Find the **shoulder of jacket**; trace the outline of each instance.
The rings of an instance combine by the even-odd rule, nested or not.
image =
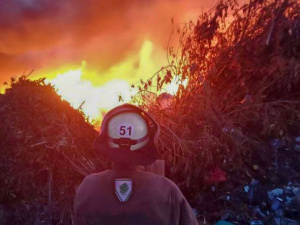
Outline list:
[[[98,183],[105,174],[109,173],[109,170],[107,170],[97,173],[90,174],[85,177],[80,184],[76,189],[76,192],[81,193],[85,191],[90,190],[97,186],[96,183]]]
[[[166,177],[152,173],[148,172],[141,172],[142,176],[146,176],[151,179],[155,182],[159,184],[161,184],[165,186],[170,188],[172,190],[177,190],[175,191],[179,190],[179,189],[175,183],[173,181]]]
[[[183,197],[183,195],[180,189],[179,188],[173,181],[166,177],[163,177],[161,178],[165,185],[166,186],[168,186],[171,194],[173,195],[171,196],[177,196],[178,199],[182,199]]]
[[[93,173],[88,175],[83,179],[82,184],[85,183],[89,183],[97,181],[102,177],[108,173],[110,172],[110,170],[106,170],[98,173]]]

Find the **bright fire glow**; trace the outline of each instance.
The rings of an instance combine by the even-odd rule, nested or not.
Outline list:
[[[54,85],[57,90],[57,93],[62,96],[62,98],[70,102],[73,107],[77,108],[81,107],[84,112],[92,121],[101,120],[101,113],[105,112],[125,102],[129,102],[133,93],[130,91],[130,87],[129,83],[124,80],[119,80],[115,79],[110,81],[99,87],[94,87],[90,80],[84,80],[82,77],[84,69],[80,68],[75,70],[71,70],[64,73],[58,74],[55,78],[51,80],[46,80],[50,83]],[[121,95],[124,102],[119,102],[119,96]]]
[[[182,83],[178,81],[180,80],[178,78],[180,77],[176,77],[171,81],[172,82],[168,84],[163,88],[167,91],[166,92],[172,95],[175,95],[177,92],[180,84],[181,84],[185,87],[186,87],[188,83],[188,79],[185,79]]]
[[[81,66],[75,67],[71,69],[53,73],[46,76],[48,82],[55,86],[58,94],[62,96],[63,99],[69,102],[75,108],[81,107],[85,115],[89,117],[91,122],[96,123],[102,120],[102,117],[104,113],[117,106],[126,102],[130,102],[131,98],[137,91],[137,90],[131,88],[131,84],[133,83],[144,75],[150,76],[155,72],[155,65],[159,64],[154,60],[157,58],[153,53],[153,45],[151,41],[145,40],[138,54],[128,58],[112,67],[104,73],[101,73],[101,77],[112,77],[112,79],[99,83],[96,82],[99,75],[86,69],[86,63],[84,60]],[[164,90],[170,94],[175,95],[178,89],[180,82],[178,82],[179,77],[178,76],[165,86]],[[139,67],[134,69],[134,62],[139,61]],[[186,87],[187,83],[186,79],[182,84]],[[113,78],[122,76],[122,79]],[[129,75],[132,75],[137,78],[134,79]],[[122,101],[118,98],[122,96]]]
[[[160,52],[154,52],[153,44],[150,40],[145,40],[142,45],[138,54],[134,54],[105,71],[101,72],[101,77],[97,71],[91,71],[86,69],[86,63],[84,60],[81,66],[68,65],[55,71],[49,72],[45,71],[41,73],[47,77],[46,82],[50,83],[55,86],[58,94],[65,100],[69,102],[75,108],[81,107],[85,115],[89,117],[91,122],[96,123],[102,120],[103,114],[115,107],[126,102],[130,102],[131,98],[137,91],[136,89],[132,89],[131,85],[140,80],[140,78],[145,80],[157,71],[162,62]],[[175,95],[178,89],[180,82],[178,82],[179,77],[177,75],[170,84],[165,85],[162,91],[170,94]],[[182,84],[186,86],[188,81],[186,79]],[[119,96],[122,96],[122,101],[119,101]],[[3,93],[5,87],[2,87],[1,92]],[[136,62],[138,62],[138,67],[136,66]]]
[[[90,118],[92,122],[100,121],[103,114],[104,113],[117,106],[126,102],[130,102],[131,98],[137,91],[130,86],[141,78],[143,79],[148,76],[150,76],[157,71],[158,66],[161,62],[159,53],[155,53],[153,50],[153,44],[150,40],[145,40],[142,45],[138,54],[134,54],[117,64],[113,66],[106,71],[101,72],[101,76],[106,82],[100,78],[100,74],[86,69],[86,62],[83,61],[82,66],[77,68],[68,70],[65,69],[61,71],[52,73],[46,73],[47,81],[55,86],[59,95],[64,99],[71,103],[74,108],[80,107],[83,102],[82,109],[86,115]],[[122,96],[122,102],[119,101],[119,96]],[[138,67],[136,67],[136,62],[138,62]],[[118,79],[115,77],[123,77]]]
[[[127,81],[119,79],[115,79],[108,82],[103,85],[98,87],[94,86],[90,80],[83,79],[84,69],[84,62],[83,66],[77,69],[68,71],[60,74],[57,74],[54,79],[49,79],[46,81],[55,86],[58,94],[62,96],[63,99],[69,101],[74,108],[81,107],[85,114],[94,122],[102,120],[102,115],[106,112],[115,107],[126,102],[130,102],[131,96],[135,94],[137,90],[132,89]],[[179,85],[178,79],[173,79],[172,82],[165,87],[166,92],[172,95],[175,95],[178,89]],[[188,80],[186,80],[182,83],[184,87],[186,87]],[[122,101],[118,98],[121,96],[122,97]]]

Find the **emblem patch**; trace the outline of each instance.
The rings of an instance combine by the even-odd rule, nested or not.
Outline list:
[[[116,179],[115,182],[115,191],[117,196],[121,203],[122,202],[127,202],[131,195],[133,190],[132,179],[126,178],[122,178],[120,179]]]

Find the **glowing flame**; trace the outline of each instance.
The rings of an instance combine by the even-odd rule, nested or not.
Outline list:
[[[127,81],[115,79],[110,81],[99,87],[95,87],[89,80],[85,80],[82,78],[83,72],[83,68],[79,68],[75,70],[72,70],[59,74],[52,80],[48,80],[46,81],[54,85],[57,90],[57,93],[62,96],[62,98],[70,102],[73,107],[77,108],[81,107],[84,112],[92,121],[101,120],[101,113],[105,112],[117,106],[126,102],[130,101],[132,93],[130,90],[130,85]],[[125,102],[119,100],[120,94]]]
[[[138,53],[130,55],[124,60],[114,65],[106,71],[101,71],[101,77],[99,71],[86,70],[86,63],[84,60],[81,66],[66,65],[62,68],[58,68],[51,72],[47,71],[40,71],[41,74],[36,77],[31,77],[29,78],[46,77],[46,82],[54,85],[57,92],[63,99],[69,102],[75,108],[81,107],[85,115],[89,117],[91,122],[94,124],[102,120],[103,114],[115,107],[126,102],[130,102],[132,96],[136,94],[137,90],[132,88],[131,85],[141,79],[146,79],[153,74],[165,63],[162,59],[164,52],[159,49],[154,50],[153,43],[145,39]],[[178,76],[171,81],[171,83],[166,85],[163,91],[175,96],[180,84],[178,81],[180,77]],[[185,87],[188,81],[186,80],[182,83]],[[5,86],[0,90],[3,94]],[[153,95],[149,100],[154,101]],[[122,101],[118,101],[120,96],[122,97]],[[122,77],[120,80],[115,77]],[[114,77],[116,79],[110,79]]]
[[[186,78],[182,83],[180,80],[180,76],[178,76],[174,78],[171,82],[172,83],[167,84],[164,88],[166,92],[172,95],[176,95],[177,92],[180,84],[182,84],[184,88],[186,87],[188,83],[188,79]]]
[[[70,67],[74,69],[65,70],[64,68],[63,72],[46,73],[47,81],[55,86],[59,95],[70,103],[75,108],[81,107],[85,114],[94,122],[102,119],[102,114],[115,107],[131,100],[131,96],[135,94],[138,91],[131,88],[131,84],[144,77],[149,76],[156,72],[159,67],[154,65],[158,65],[162,64],[160,55],[161,53],[159,49],[155,52],[153,50],[153,44],[150,40],[145,40],[142,45],[138,54],[133,54],[126,59],[110,68],[106,71],[101,71],[101,77],[105,79],[113,77],[125,77],[121,79],[114,79],[108,80],[105,84],[96,71],[88,71],[85,68],[87,63],[83,61],[82,66],[78,68]],[[118,101],[120,96],[122,97],[122,102]]]
[[[94,86],[90,80],[86,80],[82,78],[84,73],[85,61],[81,67],[77,69],[71,70],[58,74],[52,79],[48,79],[47,82],[53,84],[57,90],[57,92],[64,99],[71,103],[74,108],[81,108],[84,112],[86,116],[90,118],[92,122],[101,121],[103,113],[108,111],[113,108],[125,102],[130,102],[131,98],[136,92],[137,90],[132,89],[130,85],[126,80],[116,79],[109,81],[103,85],[98,87]],[[172,95],[175,95],[181,83],[185,88],[189,80],[182,81],[182,83],[178,81],[179,77],[176,78],[172,82],[165,87],[166,92]],[[121,95],[122,99],[119,99]]]

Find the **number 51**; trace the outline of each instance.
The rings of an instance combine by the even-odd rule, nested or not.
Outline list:
[[[127,134],[127,135],[131,136],[132,132],[132,127],[131,126],[125,127],[127,126],[120,126],[119,130],[119,134],[123,136]]]

